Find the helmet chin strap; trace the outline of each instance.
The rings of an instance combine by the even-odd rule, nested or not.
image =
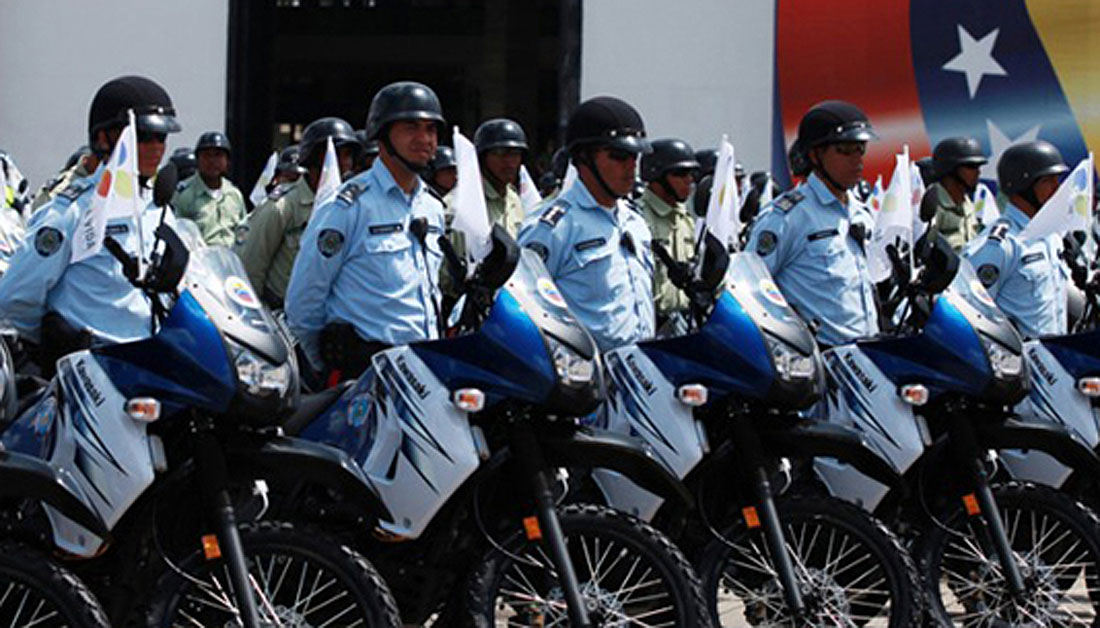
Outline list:
[[[587,166],[594,176],[598,184],[605,193],[613,199],[617,200],[625,197],[627,195],[621,195],[613,192],[600,173],[593,159],[591,159],[590,154],[587,150],[577,155],[576,159],[578,163]]]
[[[676,193],[668,181],[666,173],[656,180],[656,181],[666,193],[678,203],[682,203],[686,201],[687,197],[686,195],[682,197]]]
[[[949,174],[945,175],[944,179],[951,178],[958,182],[967,195],[973,195],[977,188],[977,182],[973,185],[969,185],[957,174],[957,170],[952,170]]]
[[[813,149],[811,149],[808,155],[813,166],[813,171],[817,173],[836,189],[843,191],[847,191],[847,188],[838,183],[827,171],[822,163],[815,156]]]
[[[1034,211],[1038,212],[1041,207],[1034,189],[1034,183],[1028,189],[1020,193],[1020,196],[1026,200],[1032,207]]]

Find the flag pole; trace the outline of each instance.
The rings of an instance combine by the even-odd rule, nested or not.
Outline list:
[[[134,191],[132,203],[139,243],[139,250],[137,255],[138,267],[138,278],[144,278],[144,231],[142,221],[141,199],[142,199],[139,168],[140,158],[140,148],[137,141],[137,129],[134,111],[131,107],[128,111],[128,121],[135,139],[133,162],[135,166],[129,174],[133,175]]]

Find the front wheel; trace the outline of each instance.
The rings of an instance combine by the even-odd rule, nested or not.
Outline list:
[[[240,525],[240,535],[261,620],[265,626],[331,626],[397,628],[400,622],[395,602],[381,578],[369,563],[353,551],[315,530],[301,531],[286,523],[264,522]],[[236,608],[236,598],[225,562],[221,559],[205,560],[200,552],[174,565],[167,565],[156,586],[146,614],[146,624],[151,627],[164,628],[179,626],[239,626],[241,620]]]
[[[844,501],[827,497],[782,497],[775,503],[805,607],[802,617],[795,617],[787,605],[762,528],[754,519],[736,521],[723,531],[723,538],[710,541],[701,554],[698,565],[704,594],[715,622],[722,626],[843,627],[855,626],[908,627],[918,624],[923,606],[916,567],[895,536],[868,514]]]
[[[916,554],[929,587],[931,619],[939,626],[1100,626],[1096,603],[1100,601],[1098,523],[1096,516],[1085,507],[1053,489],[1020,483],[992,486],[994,500],[998,507],[1009,543],[1024,580],[1025,592],[1020,596],[1012,595],[980,513],[969,514],[961,502],[939,518],[937,523],[925,535]]]
[[[106,616],[93,595],[76,576],[55,564],[43,554],[12,541],[0,541],[0,626],[33,626],[43,628],[105,628],[109,625]]]
[[[559,509],[558,516],[592,625],[597,627],[664,626],[690,627],[710,625],[702,601],[696,576],[685,558],[665,536],[650,526],[630,516],[601,506],[571,505]],[[470,579],[467,608],[473,626],[484,628],[499,626],[568,626],[568,615],[562,591],[549,555],[540,544],[518,534],[501,546],[506,551],[494,550],[476,567]]]

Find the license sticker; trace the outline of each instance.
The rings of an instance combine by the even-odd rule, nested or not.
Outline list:
[[[230,276],[225,279],[224,288],[229,298],[235,303],[245,308],[256,309],[260,309],[260,303],[258,299],[247,281],[235,276]]]
[[[973,279],[970,284],[971,290],[977,299],[984,304],[990,307],[996,307],[996,304],[985,288],[979,280]]]
[[[768,279],[761,279],[758,283],[758,287],[760,291],[767,300],[781,307],[787,307],[788,303],[777,285],[772,281]]]
[[[539,295],[544,299],[553,305],[562,308],[568,307],[556,285],[549,279],[544,277],[538,279],[536,285]]]

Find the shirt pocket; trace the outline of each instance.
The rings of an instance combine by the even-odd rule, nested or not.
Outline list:
[[[579,299],[587,302],[591,301],[602,302],[614,299],[616,291],[621,291],[621,285],[616,285],[625,280],[625,276],[616,280],[616,275],[625,273],[625,268],[621,267],[622,258],[615,255],[616,244],[606,242],[589,244],[583,242],[573,246],[572,255],[576,269],[572,274],[578,279],[572,283]]]
[[[366,272],[368,283],[379,287],[384,293],[397,294],[405,290],[408,285],[418,283],[417,262],[412,255],[415,253],[410,236],[402,230],[383,234],[369,234],[363,238],[362,250],[364,254],[358,266]]]
[[[849,248],[844,237],[838,234],[819,238],[808,242],[806,248],[806,256],[810,265],[819,269],[836,282],[856,281],[858,275],[854,253]]]

